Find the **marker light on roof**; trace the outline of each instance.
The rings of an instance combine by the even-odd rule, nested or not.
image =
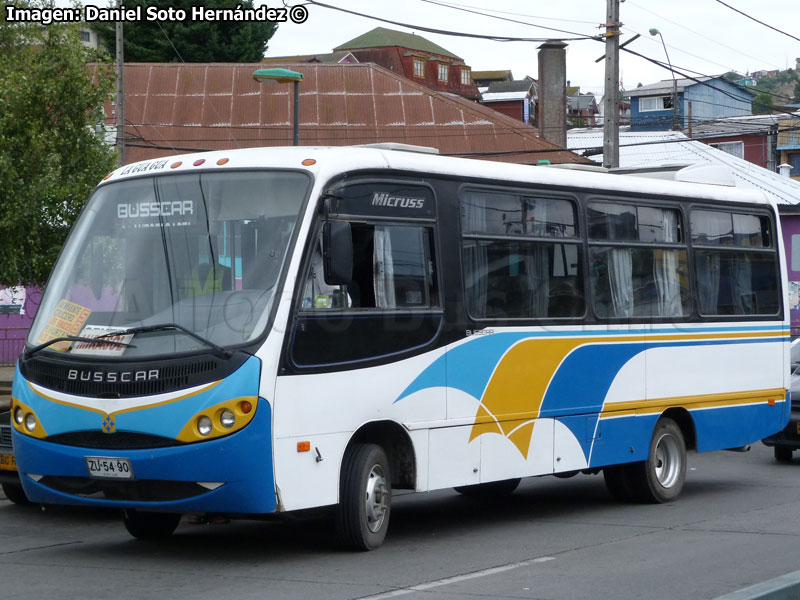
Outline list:
[[[170,166],[171,169],[174,169],[179,167],[182,165],[182,161],[177,161]]]
[[[193,166],[199,166],[205,163],[205,159],[197,159],[193,164]]]
[[[229,161],[229,159],[227,158],[222,158],[218,160],[216,164],[220,166],[227,164]]]
[[[103,182],[104,181],[108,179],[112,176],[113,172],[108,174],[103,178]]]
[[[315,164],[317,160],[313,159],[304,159],[301,164],[304,166],[311,166]]]

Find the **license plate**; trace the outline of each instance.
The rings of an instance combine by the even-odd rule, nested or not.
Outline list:
[[[0,453],[0,470],[17,471],[17,467],[14,455],[12,454]]]
[[[85,457],[90,477],[96,478],[133,479],[133,472],[130,460],[126,458],[108,457]]]

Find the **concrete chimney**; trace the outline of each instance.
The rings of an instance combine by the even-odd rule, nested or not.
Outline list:
[[[539,105],[539,131],[540,137],[561,147],[566,147],[566,43],[555,41],[548,41],[538,47]]]

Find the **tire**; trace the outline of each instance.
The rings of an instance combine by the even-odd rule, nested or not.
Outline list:
[[[388,528],[391,511],[391,475],[387,458],[382,448],[373,444],[354,444],[347,449],[342,463],[340,485],[340,495],[335,517],[337,536],[341,544],[347,549],[363,551],[376,549],[383,543]]]
[[[632,475],[632,464],[624,464],[605,467],[603,473],[606,486],[612,497],[619,502],[631,502],[637,500],[637,494]]]
[[[776,445],[774,448],[774,456],[777,461],[783,463],[788,463],[792,462],[792,458],[793,450],[788,447]]]
[[[494,496],[504,496],[509,495],[515,491],[521,481],[520,477],[511,479],[456,487],[453,489],[464,496],[486,498]]]
[[[664,417],[657,422],[652,436],[647,461],[631,464],[631,481],[635,489],[635,493],[640,501],[650,503],[663,503],[671,501],[678,497],[684,485],[687,465],[686,445],[682,431],[672,419]]]
[[[17,505],[28,505],[31,503],[26,496],[22,487],[7,483],[2,483],[2,489],[8,500]]]
[[[175,513],[145,512],[133,509],[125,509],[123,516],[123,520],[125,527],[130,534],[135,538],[148,541],[165,539],[172,535],[179,523],[181,518],[181,513]]]

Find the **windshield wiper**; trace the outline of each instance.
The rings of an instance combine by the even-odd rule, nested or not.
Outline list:
[[[137,347],[131,344],[112,340],[102,339],[107,336],[94,337],[72,336],[67,336],[54,338],[42,344],[38,345],[26,352],[26,356],[29,357],[55,343],[68,341],[73,342],[77,342],[98,343],[112,345],[129,348],[133,348]]]
[[[164,323],[147,326],[143,326],[129,329],[124,329],[99,336],[97,339],[118,335],[133,335],[140,333],[169,330],[177,330],[212,348],[216,352],[227,358],[231,356],[231,351],[205,338],[185,327],[174,323]]]

